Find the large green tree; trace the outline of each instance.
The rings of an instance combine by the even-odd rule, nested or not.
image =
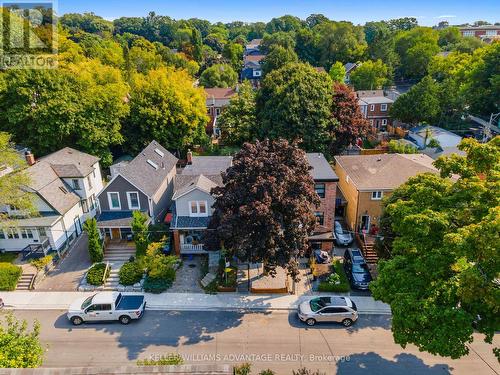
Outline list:
[[[164,146],[169,149],[184,149],[187,145],[202,144],[206,137],[204,128],[208,120],[206,113],[204,90],[193,86],[193,80],[186,71],[178,71],[170,67],[150,71],[146,74],[134,74],[131,79],[130,106],[130,114],[124,125],[124,133],[126,140],[125,148],[134,154],[138,153],[147,144],[154,139]]]
[[[367,50],[369,57],[373,60],[381,60],[388,66],[391,71],[397,66],[399,58],[395,51],[395,35],[388,23],[381,21],[379,22],[369,22],[364,25],[365,36],[368,46],[368,50]]]
[[[43,155],[65,146],[71,146],[101,157],[102,164],[105,166],[111,163],[110,147],[121,143],[123,139],[120,133],[121,121],[128,114],[127,95],[129,88],[118,69],[103,65],[97,59],[73,64],[64,65],[57,69],[45,70],[9,70],[0,75],[0,130],[6,131],[12,134],[15,141],[31,148],[35,154]]]
[[[309,151],[323,151],[328,141],[328,130],[332,124],[331,111],[330,113],[332,99],[331,94],[332,82],[328,75],[317,71],[308,64],[292,63],[270,73],[263,79],[261,89],[257,97],[257,113],[259,130],[258,135],[262,138],[284,138],[290,140],[301,139],[301,147]]]
[[[384,203],[384,210],[381,222],[381,233],[390,257],[379,264],[377,280],[369,285],[375,298],[390,304],[392,312],[392,330],[395,341],[404,347],[409,344],[414,344],[421,350],[437,355],[457,358],[467,354],[472,341],[474,328],[485,336],[485,340],[490,343],[496,331],[500,330],[500,291],[498,285],[500,267],[500,136],[484,145],[472,139],[464,139],[458,148],[466,152],[466,156],[454,155],[438,159],[435,163],[442,175],[425,174],[414,177],[394,191]]]
[[[334,82],[344,83],[345,80],[346,70],[344,66],[341,62],[337,61],[331,67],[329,71],[329,75]]]
[[[18,320],[10,313],[5,315],[0,323],[0,368],[34,368],[42,366],[44,350],[39,338],[40,334],[40,325],[38,321],[34,321],[31,331],[26,320]]]
[[[249,82],[245,81],[239,86],[238,93],[235,97],[231,99],[229,104],[218,118],[218,125],[221,130],[221,135],[225,145],[241,146],[244,142],[251,141],[254,136],[256,124],[256,94]]]
[[[232,166],[223,174],[224,186],[212,189],[216,200],[214,204],[214,214],[209,225],[208,242],[216,247],[222,241],[225,249],[229,254],[245,262],[263,262],[266,270],[275,275],[276,267],[285,267],[293,279],[298,277],[298,257],[302,255],[307,246],[307,238],[314,228],[316,221],[312,208],[320,202],[314,190],[314,183],[309,173],[310,167],[303,151],[298,148],[296,144],[289,144],[286,140],[266,141],[253,144],[247,143],[234,157]]]
[[[430,76],[426,76],[418,84],[414,86],[406,93],[398,97],[390,109],[391,116],[405,123],[412,124],[417,124],[421,122],[432,123],[438,119],[440,113],[439,88],[436,82]]]
[[[200,85],[207,88],[220,87],[233,87],[237,83],[238,75],[232,67],[228,64],[216,64],[204,70],[200,77]]]
[[[285,48],[279,45],[272,45],[268,53],[261,63],[263,75],[265,75],[270,72],[274,70],[278,69],[285,65],[289,63],[294,63],[298,62],[298,57],[294,50],[290,48]]]
[[[373,61],[369,60],[364,62],[357,68],[351,73],[350,79],[351,83],[355,88],[357,90],[369,90],[380,89],[389,82],[388,76],[389,72],[388,67],[380,60]]]

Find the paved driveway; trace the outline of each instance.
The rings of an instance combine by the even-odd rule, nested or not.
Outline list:
[[[86,270],[90,267],[91,263],[88,252],[88,240],[87,236],[84,232],[71,246],[67,255],[45,278],[37,287],[36,290],[49,291],[75,291],[77,288],[82,277]]]

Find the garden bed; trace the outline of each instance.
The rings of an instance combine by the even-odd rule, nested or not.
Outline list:
[[[328,292],[345,293],[350,291],[350,285],[340,260],[334,260],[332,263],[332,272],[327,276],[322,277],[319,282],[317,287],[318,291],[323,292]],[[338,275],[336,277],[331,275]]]
[[[0,263],[0,290],[5,291],[11,291],[15,290],[19,279],[22,273],[21,267],[9,263],[3,262],[5,263]]]

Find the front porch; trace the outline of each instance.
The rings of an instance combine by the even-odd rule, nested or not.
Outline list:
[[[204,248],[203,240],[205,232],[205,229],[198,229],[184,230],[178,229],[180,230],[173,230],[173,244],[174,250],[176,255],[194,255],[207,254],[207,252]]]

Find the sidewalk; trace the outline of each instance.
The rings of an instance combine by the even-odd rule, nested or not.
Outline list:
[[[245,310],[254,311],[277,310],[295,310],[300,302],[315,297],[307,296],[298,297],[294,295],[261,295],[223,294],[214,295],[197,293],[172,293],[152,294],[146,293],[147,310],[184,310],[188,311],[205,310]],[[0,296],[4,301],[6,309],[44,310],[49,309],[67,309],[71,302],[79,298],[90,296],[93,292],[3,292]],[[349,297],[355,302],[361,314],[391,314],[389,306],[379,301],[375,301],[372,297],[358,296]]]

